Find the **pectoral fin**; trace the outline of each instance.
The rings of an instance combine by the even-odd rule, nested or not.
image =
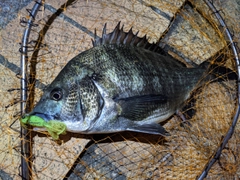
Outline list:
[[[156,123],[151,123],[153,124],[147,124],[139,125],[135,124],[132,126],[127,128],[126,130],[129,131],[144,133],[156,135],[166,136],[170,136],[170,135],[161,125]]]
[[[162,95],[146,95],[142,96],[135,96],[127,98],[115,99],[113,100],[116,102],[120,105],[121,109],[121,114],[118,116],[124,117],[131,120],[136,121],[140,121],[145,118],[151,115],[156,109],[160,109],[165,106],[167,105],[167,101],[168,99],[166,96]]]

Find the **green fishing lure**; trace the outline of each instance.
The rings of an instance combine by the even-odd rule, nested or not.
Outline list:
[[[41,118],[33,115],[34,116],[26,116],[21,119],[20,118],[21,125],[25,127],[26,125],[27,124],[36,127],[41,127],[45,128],[52,137],[55,140],[59,139],[59,135],[61,134],[65,134],[66,132],[66,125],[63,123],[59,121],[55,120],[51,120],[47,122],[45,121]]]

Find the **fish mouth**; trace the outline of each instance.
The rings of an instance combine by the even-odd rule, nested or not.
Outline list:
[[[33,113],[28,114],[32,116],[37,116],[48,122],[48,121],[53,120],[55,119],[53,115],[46,114],[37,112],[33,112]]]

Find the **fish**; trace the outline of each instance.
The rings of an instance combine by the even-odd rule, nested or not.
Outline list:
[[[197,66],[199,67],[190,68],[166,52],[159,46],[159,42],[153,43],[148,42],[146,35],[143,37],[138,37],[138,32],[134,34],[132,28],[127,32],[124,31],[119,22],[113,31],[107,34],[106,29],[107,24],[103,27],[102,37],[97,37],[96,29],[94,39],[92,39],[93,47],[79,54],[70,60],[51,83],[45,90],[41,98],[32,111],[28,115],[42,118],[46,122],[53,120],[66,124],[66,130],[70,132],[86,134],[101,134],[128,131],[166,136],[170,135],[164,127],[159,124],[166,121],[183,107],[185,101],[189,98],[192,91],[202,85],[203,78],[209,80],[208,76],[209,72],[205,62]]]

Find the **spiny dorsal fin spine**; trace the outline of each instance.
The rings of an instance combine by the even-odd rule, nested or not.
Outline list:
[[[126,37],[124,39],[123,44],[130,44],[130,43],[132,39],[133,31],[132,33],[132,28],[130,28],[130,29],[126,35]]]
[[[117,44],[121,44],[121,41],[122,43],[125,38],[126,34],[123,30],[124,24],[120,30],[118,28],[119,34]]]
[[[120,23],[121,22],[119,22],[112,33],[110,33],[110,38],[111,36],[110,41],[110,42],[115,43],[117,42],[117,40],[120,30],[119,32]]]
[[[97,37],[96,30],[95,28],[95,31],[94,40],[92,40],[93,47],[100,45],[107,44],[122,44],[134,46],[144,48],[152,51],[157,52],[163,55],[165,55],[167,54],[163,49],[158,46],[159,42],[159,41],[156,43],[149,43],[145,34],[144,38],[143,36],[142,38],[137,36],[139,32],[138,30],[138,32],[134,34],[132,30],[132,26],[128,32],[124,32],[123,29],[124,25],[123,25],[120,30],[120,21],[115,28],[111,33],[107,34],[106,35],[107,23],[105,23],[102,33],[102,37],[101,38]]]
[[[136,33],[135,33],[131,41],[130,45],[135,46],[137,43],[136,39],[137,40],[138,39],[137,34],[138,36],[139,31]]]

